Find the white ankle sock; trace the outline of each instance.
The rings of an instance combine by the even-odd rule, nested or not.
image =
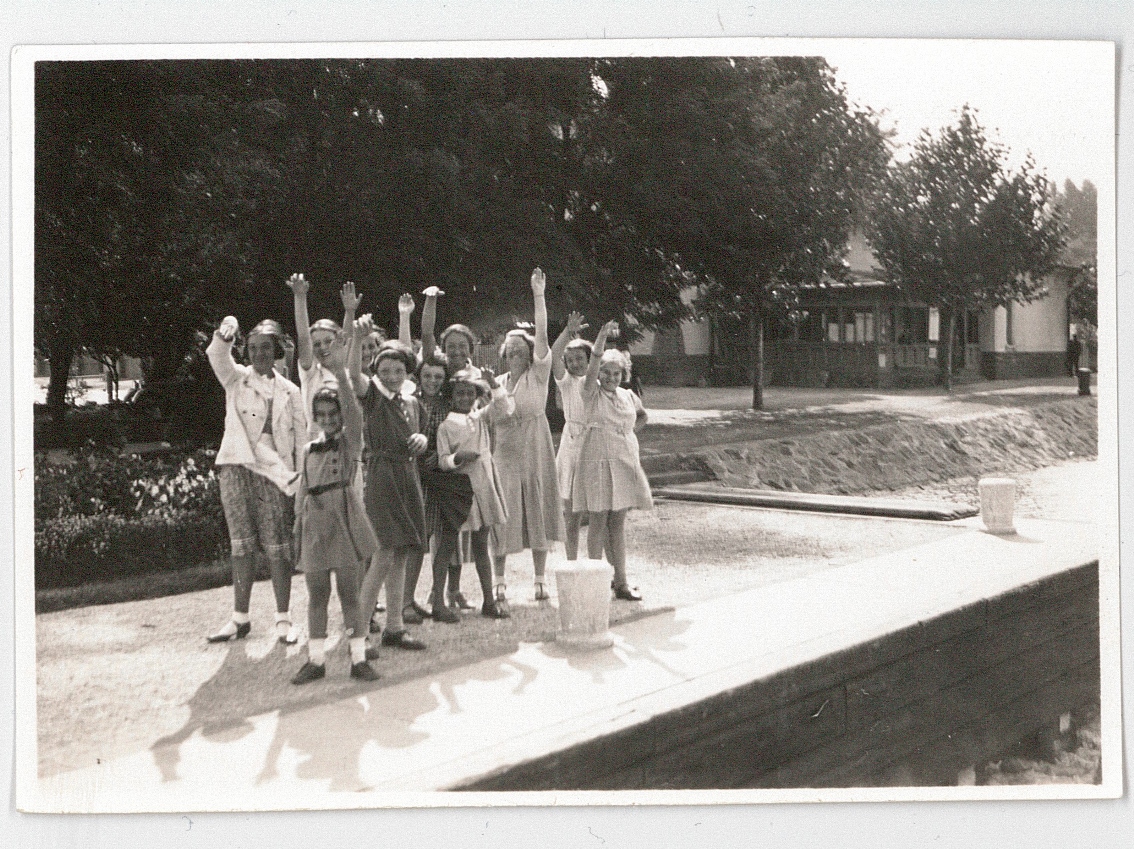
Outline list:
[[[366,660],[366,639],[361,637],[357,638],[353,637],[349,639],[349,646],[352,665]]]
[[[243,613],[235,610],[232,615],[232,621],[238,624],[244,624],[250,622],[250,617],[248,613]]]
[[[324,653],[325,638],[311,638],[308,642],[309,663],[319,666],[325,665],[325,651]]]

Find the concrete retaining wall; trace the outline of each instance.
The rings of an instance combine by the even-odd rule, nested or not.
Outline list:
[[[1097,456],[1097,401],[1093,398],[1077,398],[1037,405],[1026,409],[1007,409],[956,421],[899,421],[857,430],[820,432],[789,439],[777,439],[705,447],[689,452],[649,458],[647,473],[681,469],[702,469],[727,485],[806,492],[853,493],[898,489],[918,484],[960,477],[1029,470],[1064,461],[1071,457],[1083,458]]]
[[[671,712],[634,727],[514,767],[460,788],[470,790],[672,789],[771,787],[815,787],[955,784],[960,771],[1000,755],[1023,737],[1057,727],[1061,715],[1099,700],[1097,563],[1065,571],[1010,592],[973,604]]]

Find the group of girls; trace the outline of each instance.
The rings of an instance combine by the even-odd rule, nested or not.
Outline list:
[[[292,562],[304,574],[308,592],[308,659],[291,681],[298,685],[323,678],[332,572],[347,629],[353,679],[374,681],[378,646],[366,644],[371,633],[381,633],[381,646],[412,650],[425,649],[404,627],[431,615],[437,622],[457,622],[470,606],[460,590],[460,533],[467,530],[482,594],[481,614],[498,620],[510,617],[504,576],[507,555],[531,550],[537,601],[549,599],[545,560],[552,543],[565,539],[568,559],[576,559],[581,516],[588,517],[588,557],[607,557],[614,570],[613,590],[619,599],[640,600],[626,578],[625,518],[628,508],[650,509],[649,485],[639,463],[635,433],[646,421],[639,397],[620,386],[628,366],[621,352],[605,346],[619,331],[615,321],[604,325],[593,344],[576,337],[586,325],[574,312],[552,347],[548,345],[544,273],[537,267],[531,277],[535,324],[508,332],[500,353],[508,371],[499,376],[470,362],[476,339],[467,325],[453,324],[435,339],[438,287],[424,290],[421,356],[414,353],[409,329],[414,299],[405,294],[399,302],[399,339],[387,341],[368,314],[355,319],[360,300],[352,283],[342,286],[343,324],[324,319],[309,323],[306,277],[296,273],[287,282],[294,295],[298,388],[276,369],[290,343],[277,321],[263,321],[247,335],[248,366],[237,364],[231,352],[240,330],[234,317],[223,320],[206,352],[226,395],[225,433],[216,460],[222,500],[232,546],[234,610],[230,620],[207,639],[216,643],[248,635],[253,552],[262,549],[270,565],[276,601],[276,635],[282,643],[297,642],[289,607]],[[554,375],[567,421],[557,456],[545,412],[549,379]],[[433,541],[431,609],[419,606],[413,596],[426,551]],[[372,620],[383,585],[388,607],[384,631]]]

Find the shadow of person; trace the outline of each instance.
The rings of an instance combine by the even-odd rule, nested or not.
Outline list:
[[[220,667],[214,675],[202,684],[186,704],[191,713],[182,728],[155,741],[150,747],[164,782],[179,780],[180,748],[197,730],[207,739],[223,742],[234,741],[252,732],[254,728],[248,718],[271,710],[270,693],[277,688],[279,681],[287,681],[288,658],[285,647],[276,642],[263,657],[255,654],[256,643],[249,640],[230,644]]]

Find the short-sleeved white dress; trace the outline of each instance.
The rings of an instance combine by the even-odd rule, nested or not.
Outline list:
[[[597,512],[652,508],[652,498],[649,483],[640,463],[638,442],[633,428],[642,403],[635,394],[620,387],[610,394],[596,385],[594,389],[583,393],[586,412],[586,428],[580,440],[570,503],[574,512]]]

